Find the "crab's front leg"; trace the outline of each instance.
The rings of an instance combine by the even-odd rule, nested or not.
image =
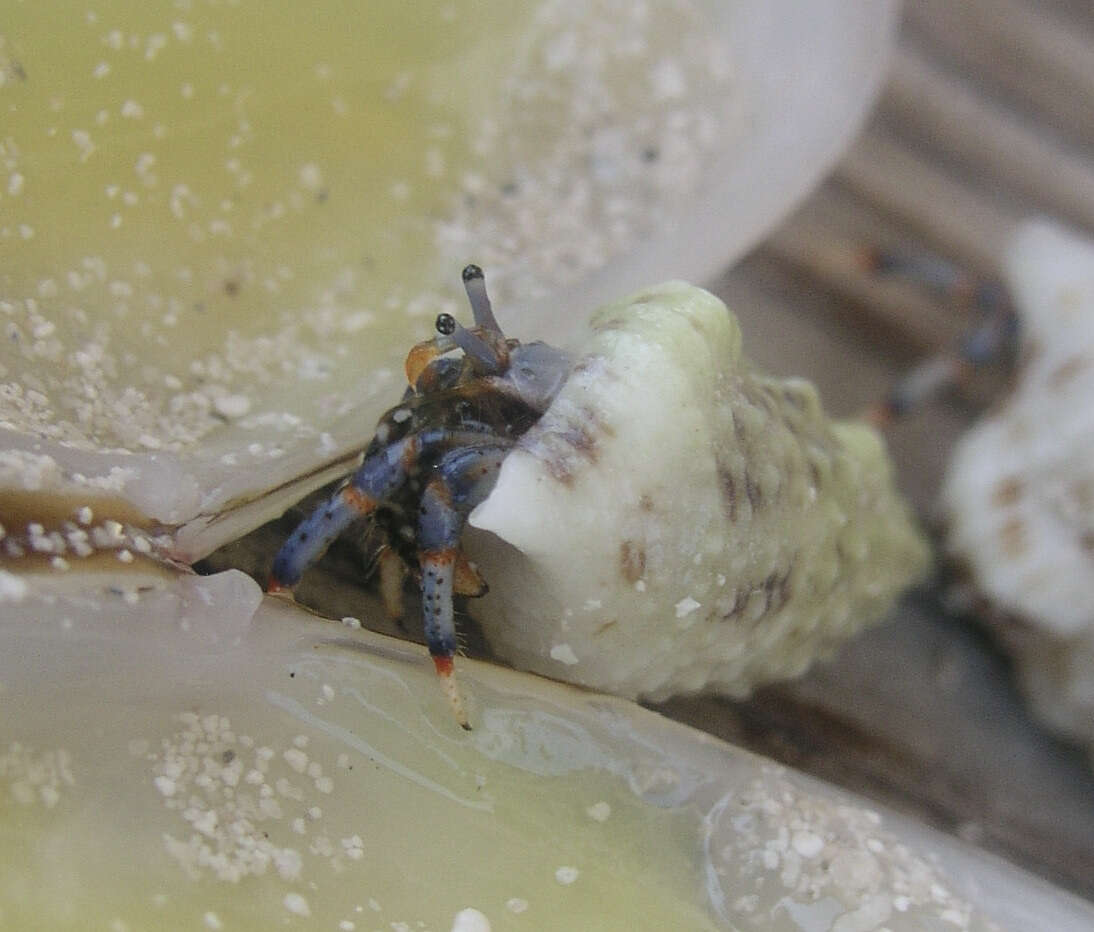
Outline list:
[[[298,526],[276,555],[266,591],[277,593],[291,592],[305,571],[320,559],[335,539],[355,521],[373,513],[381,502],[397,491],[407,480],[407,464],[418,461],[425,449],[448,442],[448,438],[443,431],[434,430],[405,438],[368,456],[348,482],[339,489],[328,502],[318,508]]]
[[[421,496],[418,537],[423,620],[425,637],[445,694],[460,725],[466,729],[470,729],[464,705],[453,673],[453,658],[458,647],[455,627],[453,603],[454,580],[461,558],[459,542],[468,515],[492,490],[507,449],[502,446],[480,446],[453,450],[444,456]]]
[[[355,477],[336,492],[328,502],[318,508],[301,523],[283,545],[275,558],[266,589],[271,593],[288,593],[293,589],[307,569],[319,560],[335,539],[355,521],[372,513],[376,509],[377,499],[362,490]]]

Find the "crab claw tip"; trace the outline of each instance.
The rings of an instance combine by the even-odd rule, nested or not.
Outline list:
[[[267,593],[273,595],[292,595],[292,588],[284,584],[274,576],[271,575],[268,580],[266,590]]]
[[[457,723],[465,730],[470,732],[471,728],[455,677],[453,660],[451,656],[434,656],[433,660],[442,688],[456,719]]]

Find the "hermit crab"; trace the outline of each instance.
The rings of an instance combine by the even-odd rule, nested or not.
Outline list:
[[[868,423],[827,419],[812,384],[760,374],[744,358],[738,321],[714,295],[680,281],[656,285],[595,312],[579,349],[570,354],[542,343],[505,339],[494,317],[479,267],[463,271],[476,325],[466,330],[447,314],[436,318],[437,336],[412,348],[407,359],[408,388],[401,402],[384,415],[355,475],[293,533],[274,561],[270,589],[289,590],[342,530],[367,515],[388,541],[379,558],[381,594],[395,614],[406,566],[419,575],[426,642],[460,725],[469,723],[452,671],[456,646],[453,595],[476,596],[473,612],[494,654],[515,666],[618,695],[654,700],[706,689],[740,696],[761,682],[798,674],[841,641],[883,615],[901,589],[925,569],[928,547],[894,486],[883,440]],[[476,566],[490,574],[488,589]]]
[[[272,593],[291,589],[341,532],[361,518],[372,517],[388,539],[380,557],[382,588],[394,614],[405,566],[418,570],[425,638],[447,697],[461,726],[470,727],[453,673],[453,659],[457,646],[452,595],[479,596],[486,592],[486,584],[464,554],[459,543],[468,514],[491,493],[506,454],[549,406],[570,369],[569,355],[546,344],[506,339],[494,317],[481,268],[470,264],[461,273],[474,316],[475,328],[465,329],[448,313],[436,319],[437,336],[413,347],[406,360],[407,389],[401,402],[382,416],[359,469],[329,500],[298,527],[276,556],[268,587]],[[444,355],[459,348],[461,357]]]

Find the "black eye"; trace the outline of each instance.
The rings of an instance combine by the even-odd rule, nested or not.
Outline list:
[[[437,316],[435,323],[436,330],[443,335],[450,335],[455,332],[456,326],[456,319],[451,315],[446,313],[442,313]]]

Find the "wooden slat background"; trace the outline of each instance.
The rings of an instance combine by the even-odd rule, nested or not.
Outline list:
[[[820,386],[828,408],[854,414],[881,396],[896,374],[929,351],[951,346],[968,325],[967,313],[907,284],[876,279],[856,260],[860,247],[871,244],[938,254],[981,276],[993,277],[1006,239],[1021,217],[1046,213],[1094,235],[1094,3],[1082,0],[907,0],[901,38],[886,92],[870,122],[830,180],[757,250],[713,285],[742,318],[748,352],[771,371],[811,376]],[[909,595],[888,623],[868,634],[802,680],[765,689],[747,703],[707,698],[670,701],[665,713],[859,791],[991,850],[1086,896],[1094,899],[1094,758],[1046,733],[1026,712],[1007,660],[981,628],[948,612],[938,579]],[[890,438],[903,487],[929,519],[951,444],[1007,381],[1000,372],[893,427]]]

